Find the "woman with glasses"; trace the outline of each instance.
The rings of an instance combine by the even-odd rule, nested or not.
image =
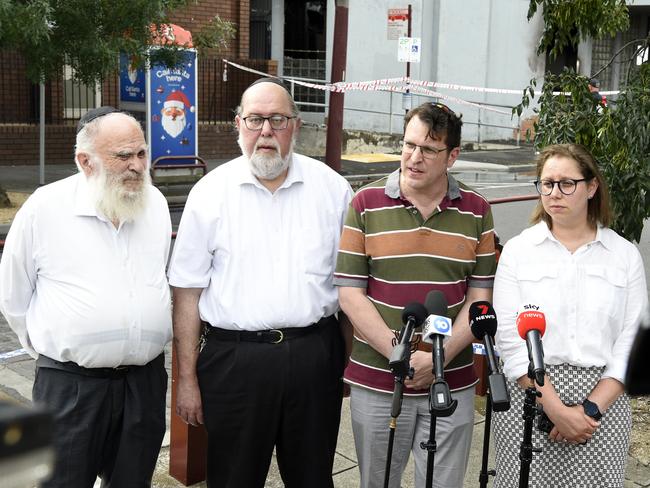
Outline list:
[[[497,270],[494,291],[494,305],[499,321],[496,340],[510,388],[512,403],[509,411],[495,414],[494,425],[497,459],[495,487],[518,487],[520,467],[519,453],[523,437],[524,421],[522,417],[525,389],[532,384],[528,376],[529,360],[526,342],[518,335],[516,318],[523,305],[534,304],[545,314],[546,330],[542,340],[546,375],[543,386],[535,385],[542,396],[536,399],[545,414],[537,416],[531,444],[542,452],[533,452],[528,486],[544,488],[555,486],[623,487],[631,424],[630,406],[623,384],[629,352],[640,318],[647,305],[647,290],[642,259],[636,247],[607,227],[612,219],[606,185],[593,157],[582,145],[564,144],[546,147],[538,158],[536,188],[541,197],[531,219],[533,225],[505,245]]]

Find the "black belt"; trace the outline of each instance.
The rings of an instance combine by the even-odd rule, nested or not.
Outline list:
[[[204,321],[205,329],[206,339],[213,338],[226,341],[238,341],[277,344],[296,338],[305,336],[315,331],[330,322],[335,322],[336,318],[332,315],[321,319],[317,323],[304,327],[295,327],[253,331],[224,329],[212,326],[208,323]]]
[[[118,379],[124,377],[130,372],[134,370],[145,366],[132,365],[120,366],[113,368],[106,367],[102,368],[89,368],[83,367],[73,362],[61,362],[40,354],[36,361],[37,367],[56,369],[80,375],[98,378]]]

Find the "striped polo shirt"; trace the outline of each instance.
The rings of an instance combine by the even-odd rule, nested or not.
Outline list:
[[[489,203],[483,196],[448,175],[448,192],[431,216],[425,220],[415,206],[401,196],[399,185],[400,169],[386,177],[361,188],[352,200],[341,238],[334,281],[334,285],[366,288],[367,295],[389,327],[398,332],[402,327],[401,314],[406,304],[415,301],[423,303],[428,292],[435,289],[443,292],[448,302],[448,315],[453,321],[464,303],[468,287],[492,288],[496,266],[493,219]],[[393,392],[394,378],[388,367],[388,360],[355,334],[351,359],[345,373],[345,380],[349,383],[378,391]],[[453,392],[471,386],[477,381],[474,371],[472,349],[471,344],[451,361],[445,369],[445,379]],[[431,351],[431,346],[420,341],[417,333],[414,338],[418,349]],[[405,388],[404,394],[425,395],[429,390],[414,390]]]

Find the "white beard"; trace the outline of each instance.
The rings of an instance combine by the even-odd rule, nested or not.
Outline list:
[[[177,116],[175,121],[171,116],[166,115],[162,115],[161,121],[163,128],[172,138],[176,138],[184,129],[186,125],[186,120],[185,116]]]
[[[242,151],[248,160],[250,170],[253,175],[260,179],[267,180],[274,180],[288,169],[292,156],[295,140],[292,138],[291,144],[285,157],[281,157],[280,147],[277,142],[264,142],[265,145],[271,144],[275,145],[276,150],[276,154],[267,155],[256,152],[258,145],[263,142],[258,140],[253,150],[253,154],[247,154],[244,149],[240,134],[238,142]]]
[[[96,172],[87,179],[90,194],[94,201],[97,209],[107,218],[113,222],[127,222],[134,221],[136,217],[142,213],[146,206],[147,200],[147,189],[151,182],[151,178],[148,171],[143,171],[141,185],[137,190],[129,190],[124,185],[124,179],[133,177],[133,174],[125,173],[118,175],[106,171],[103,162],[98,158],[93,158],[94,167]]]

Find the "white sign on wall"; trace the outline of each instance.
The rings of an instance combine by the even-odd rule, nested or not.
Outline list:
[[[387,38],[389,40],[397,40],[401,37],[404,37],[408,35],[408,8],[396,8],[394,9],[388,9]]]
[[[398,40],[398,62],[409,62],[418,63],[420,62],[421,44],[421,38],[405,37],[400,37]]]

